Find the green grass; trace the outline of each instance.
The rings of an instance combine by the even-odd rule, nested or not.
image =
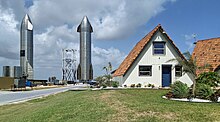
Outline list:
[[[202,122],[213,121],[220,121],[220,103],[193,103],[173,101],[165,100],[160,97],[165,94],[168,90],[155,90],[133,89],[127,90],[113,90],[91,91],[71,91],[54,95],[49,96],[44,98],[33,100],[23,103],[10,105],[0,106],[0,122],[55,122],[75,122],[88,121],[92,122],[103,121],[141,121],[145,122],[148,121],[152,122],[161,121],[198,121]]]

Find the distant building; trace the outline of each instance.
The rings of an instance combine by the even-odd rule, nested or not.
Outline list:
[[[191,85],[192,81],[188,74],[184,74],[182,70],[182,66],[178,66],[178,62],[168,62],[168,60],[173,59],[180,57],[184,60],[185,60],[184,56],[182,54],[171,39],[166,33],[160,24],[159,25],[155,27],[155,28],[136,44],[136,45],[121,64],[118,69],[114,72],[113,76],[113,80],[119,81],[120,86],[129,86],[132,84],[136,84],[140,83],[143,86],[150,84],[154,84],[154,86],[159,87],[168,87],[174,82],[178,80],[179,80],[187,84],[187,85]]]
[[[201,40],[197,41],[192,55],[194,59],[196,62],[197,66],[202,67],[207,64],[210,65],[208,68],[202,70],[198,70],[197,73],[198,74],[202,73],[203,72],[209,72],[207,71],[218,72],[220,75],[220,38],[210,38],[212,39]]]

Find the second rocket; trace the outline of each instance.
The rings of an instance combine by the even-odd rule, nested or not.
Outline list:
[[[91,61],[91,34],[93,31],[93,29],[86,15],[82,20],[80,25],[78,26],[77,31],[78,32],[80,33],[80,64],[78,65],[77,72],[77,79],[81,81],[79,82],[87,82],[92,80],[93,78],[93,69]]]

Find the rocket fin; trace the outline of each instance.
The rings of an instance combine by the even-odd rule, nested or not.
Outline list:
[[[93,68],[92,64],[90,64],[89,75],[89,80],[93,80]]]
[[[81,65],[79,63],[77,70],[77,79],[80,80],[81,80]]]

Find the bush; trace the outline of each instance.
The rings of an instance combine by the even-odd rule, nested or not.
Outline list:
[[[139,83],[135,86],[137,87],[141,87],[141,84]]]
[[[220,89],[219,89],[214,93],[220,97]]]
[[[148,87],[154,88],[155,87],[154,84],[148,84]]]
[[[173,82],[175,83],[171,85],[171,89],[174,97],[177,98],[186,98],[187,97],[189,92],[189,88],[188,88],[187,84],[185,84],[179,81],[175,81],[177,82]]]
[[[105,88],[108,86],[106,84],[102,84],[102,87]]]
[[[169,99],[174,97],[173,92],[169,92],[165,95],[166,97],[167,98]]]
[[[112,81],[112,86],[114,87],[118,87],[119,86],[119,82],[115,81]]]
[[[214,93],[210,96],[210,100],[213,102],[218,102],[218,97],[220,96],[218,96]]]
[[[214,102],[218,102],[218,98],[220,97],[220,89],[217,90],[217,91],[210,96],[210,100]]]
[[[155,87],[153,83],[151,86],[153,89]]]
[[[198,84],[199,83],[210,85],[211,87],[215,87],[219,85],[217,84],[220,83],[220,75],[219,77],[218,73],[214,72],[204,72],[203,74],[202,72],[196,80]]]
[[[197,83],[196,86],[195,93],[196,97],[204,99],[209,99],[209,98],[213,93],[213,91],[209,85],[200,83]]]
[[[135,84],[131,84],[130,87],[134,88],[135,86]]]

